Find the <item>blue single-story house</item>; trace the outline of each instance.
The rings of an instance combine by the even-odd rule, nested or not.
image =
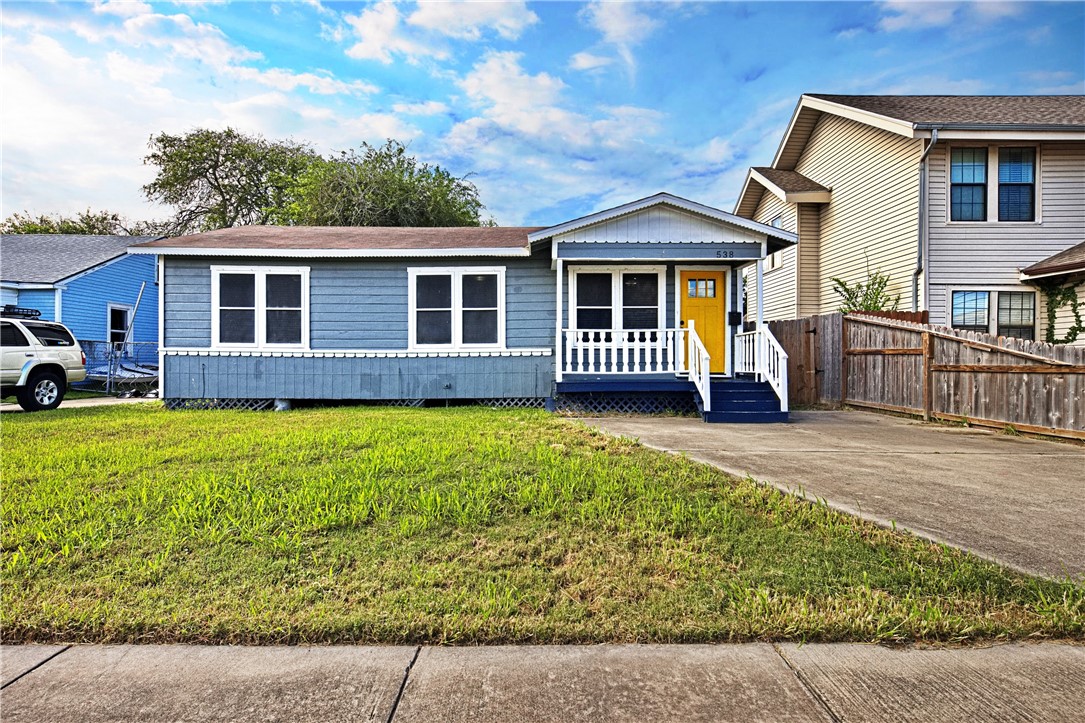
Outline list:
[[[742,331],[742,265],[756,264],[758,281],[765,256],[798,241],[795,234],[668,194],[657,195],[547,228],[472,228],[239,227],[137,244],[128,250],[137,258],[158,257],[163,327],[160,394],[170,406],[269,406],[273,400],[365,400],[389,402],[472,400],[501,406],[581,403],[588,409],[646,409],[677,399],[700,408],[707,421],[783,421],[787,415],[786,356],[765,327]]]
[[[63,322],[81,342],[124,342],[130,323],[132,327],[128,342],[157,343],[159,338],[158,293],[154,258],[129,255],[126,249],[134,243],[153,241],[156,237],[89,235],[65,235],[5,234],[0,237],[0,298],[4,306],[38,309],[42,319]],[[140,300],[140,290],[145,283],[145,290]]]

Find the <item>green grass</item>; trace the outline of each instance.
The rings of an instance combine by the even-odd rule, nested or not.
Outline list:
[[[751,640],[973,641],[981,638],[1085,638],[1085,590],[1079,585],[1030,579],[951,549],[877,527],[679,457],[664,455],[534,410],[342,408],[273,413],[163,411],[159,406],[123,405],[2,418],[2,627],[6,641],[186,642],[542,643],[625,641],[689,642]]]

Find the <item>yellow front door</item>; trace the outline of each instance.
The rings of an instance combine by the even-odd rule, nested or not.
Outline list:
[[[688,328],[689,321],[693,320],[695,330],[711,357],[710,369],[711,373],[724,373],[726,369],[727,350],[726,339],[726,305],[725,271],[682,271],[680,275],[681,288],[681,318],[682,326]]]

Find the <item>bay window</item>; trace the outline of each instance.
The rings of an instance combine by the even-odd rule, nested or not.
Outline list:
[[[211,282],[212,292],[212,347],[267,348],[307,348],[309,342],[308,321],[309,269],[305,267],[249,267],[213,266]]]
[[[504,268],[410,268],[408,272],[409,286],[410,344],[411,348],[503,348],[505,343],[504,306]]]

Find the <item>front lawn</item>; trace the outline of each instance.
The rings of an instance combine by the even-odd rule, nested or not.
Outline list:
[[[2,628],[5,641],[286,643],[291,642],[430,643],[689,642],[745,640],[968,640],[1007,637],[1085,638],[1085,587],[1022,577],[968,555],[882,529],[695,463],[610,438],[540,411],[362,408],[314,409],[282,413],[168,412],[156,405],[127,405],[4,416],[2,423]]]

